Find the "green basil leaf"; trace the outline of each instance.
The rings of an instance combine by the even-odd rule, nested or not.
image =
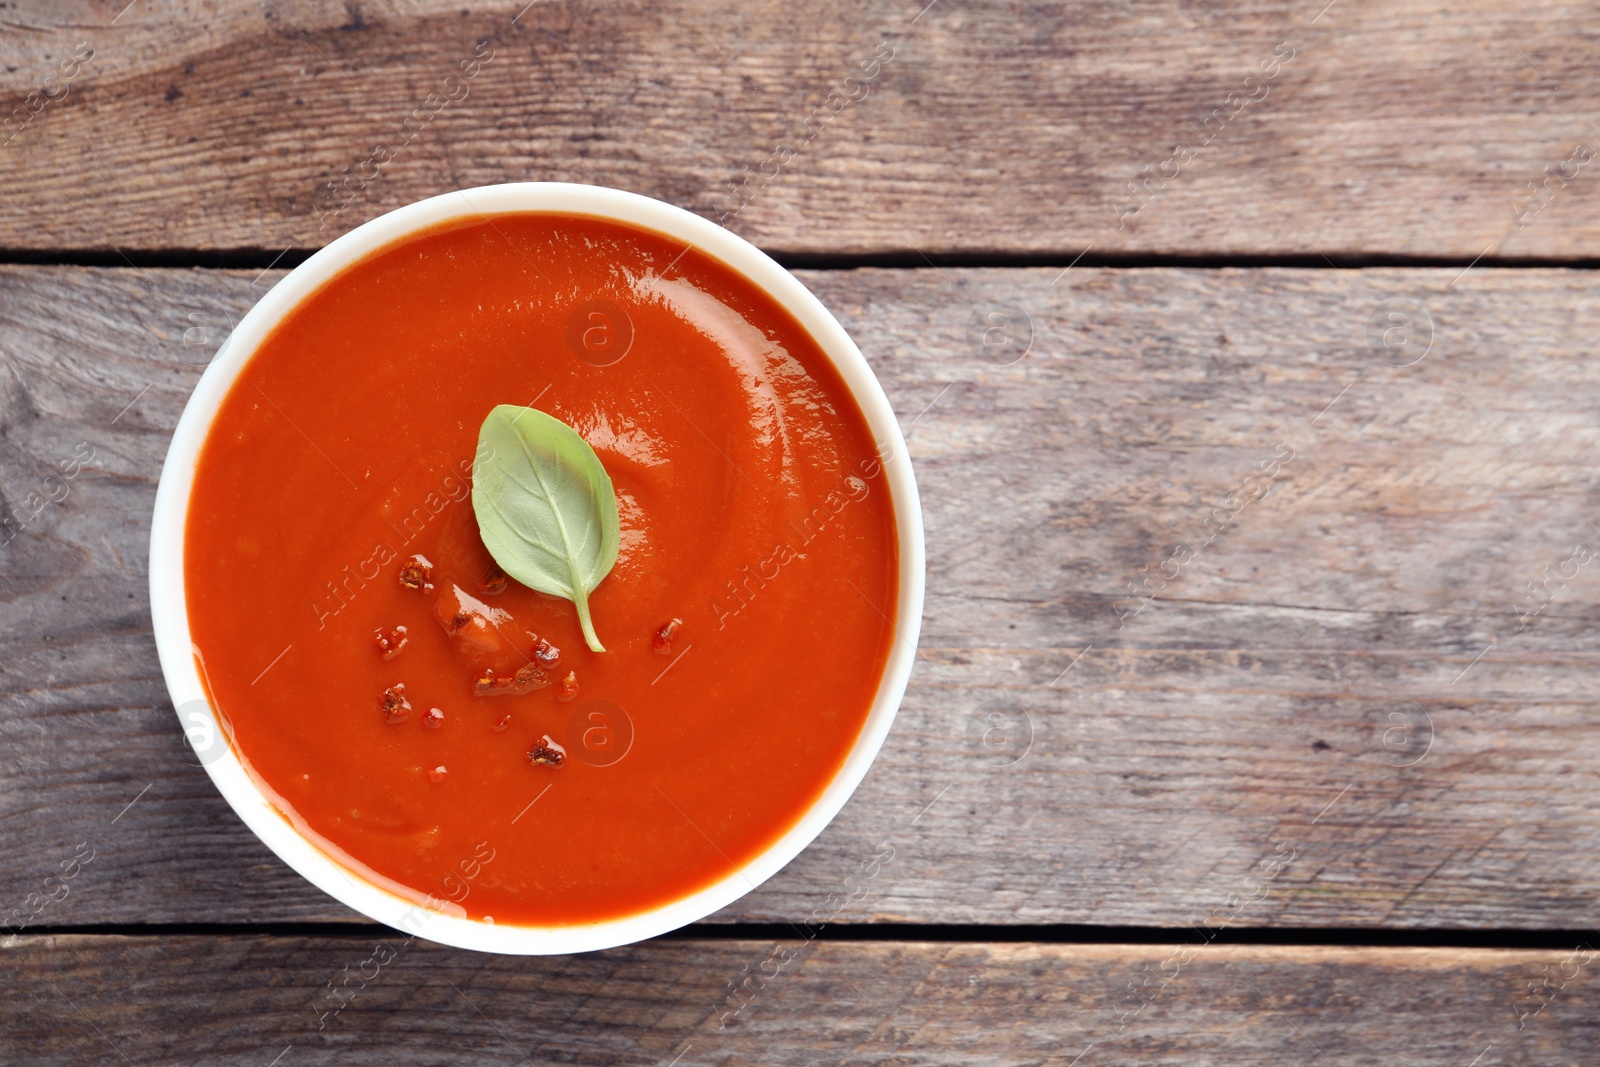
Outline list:
[[[569,425],[535,408],[499,404],[488,414],[481,428],[473,479],[472,500],[482,540],[497,564],[509,576],[534,590],[572,600],[576,608],[590,650],[604,652],[589,615],[588,597],[611,570],[617,558],[620,539],[618,507],[612,481],[592,447]]]

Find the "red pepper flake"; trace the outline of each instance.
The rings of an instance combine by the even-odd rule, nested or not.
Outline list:
[[[447,770],[445,766],[439,765],[428,772],[430,780],[433,784],[438,784],[443,782],[447,774]]]
[[[374,632],[374,641],[382,656],[385,661],[392,659],[400,653],[408,642],[408,630],[404,625],[399,625],[386,630],[379,628]]]
[[[433,566],[426,557],[417,554],[410,557],[401,564],[398,581],[406,588],[432,591]]]
[[[441,727],[444,721],[445,716],[441,709],[437,708],[432,708],[423,715],[422,720],[423,725],[433,729],[437,729]]]
[[[532,763],[551,766],[560,766],[565,760],[566,756],[564,748],[552,740],[549,735],[545,735],[535,742],[527,755]]]
[[[498,675],[492,668],[486,669],[473,681],[473,693],[478,696],[523,695],[545,688],[550,684],[548,675],[535,664],[526,664],[509,677]]]
[[[532,658],[539,666],[548,668],[556,666],[560,660],[560,650],[547,640],[536,635],[529,635],[534,639],[531,654]]]
[[[673,643],[676,639],[683,624],[681,619],[675,617],[654,631],[651,640],[652,648],[658,655],[670,655]]]
[[[492,566],[478,582],[478,590],[485,595],[498,595],[504,592],[508,585],[508,579],[504,572],[497,566]]]
[[[512,622],[511,613],[488,605],[455,584],[440,580],[441,589],[435,600],[434,615],[448,636],[459,641],[459,650],[471,654],[485,654],[497,656],[512,649],[502,630]]]
[[[496,732],[503,732],[512,724],[512,717],[509,715],[505,715],[496,722],[493,727]]]
[[[575,698],[580,688],[574,672],[569,670],[565,677],[558,684],[557,699],[562,702],[567,702]]]
[[[380,700],[380,708],[385,714],[387,722],[393,724],[403,722],[408,716],[411,709],[411,705],[405,695],[405,685],[401,683],[384,690]]]

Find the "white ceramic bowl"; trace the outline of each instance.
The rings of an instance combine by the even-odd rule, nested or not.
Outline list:
[[[839,323],[797,279],[753,245],[710,221],[651,198],[612,189],[561,183],[520,183],[483,187],[437,196],[383,215],[336,239],[286,276],[244,316],[202,376],[176,428],[159,484],[152,526],[150,577],[153,624],[161,665],[179,719],[221,794],[268,848],[306,879],[348,907],[385,924],[436,942],[468,949],[515,954],[558,954],[601,949],[650,938],[703,918],[751,891],[801,852],[837,814],[863,778],[892,725],[912,668],[924,597],[924,542],[917,488],[897,420],[871,368]],[[532,927],[485,923],[432,910],[397,896],[342,865],[292,827],[271,805],[246,772],[208,701],[198,673],[186,609],[184,558],[185,523],[198,455],[227,392],[262,342],[286,315],[324,283],[373,251],[442,222],[520,212],[565,213],[615,220],[684,241],[748,278],[795,316],[832,360],[864,414],[879,447],[899,534],[898,633],[864,729],[832,782],[794,827],[748,864],[700,892],[639,914],[589,925]]]

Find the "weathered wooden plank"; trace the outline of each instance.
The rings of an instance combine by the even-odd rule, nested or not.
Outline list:
[[[1600,883],[1600,822],[1589,799],[1600,766],[1595,567],[1564,563],[1580,542],[1594,549],[1600,367],[1588,355],[1597,322],[1589,273],[1561,271],[1076,270],[991,270],[807,272],[804,276],[862,344],[903,418],[923,489],[931,560],[922,656],[897,727],[857,797],[811,850],[721,919],[1148,924],[1586,927]],[[96,453],[68,489],[0,549],[0,903],[17,908],[82,841],[97,854],[40,924],[348,918],[273,860],[235,820],[185,753],[156,668],[144,593],[147,526],[159,461],[202,358],[266,285],[247,273],[21,268],[0,269],[0,493],[13,515],[81,442]],[[1018,364],[995,367],[968,345],[974,307],[1009,300],[1032,314],[1033,350]],[[1412,366],[1366,337],[1374,306],[1387,299],[1417,300],[1431,315],[1431,351]],[[1549,569],[1553,601],[1522,630],[1513,603]],[[985,731],[1020,708],[1031,720],[1032,746]],[[844,882],[885,841],[896,851],[869,882]],[[1245,479],[1276,455],[1283,457],[1270,488]],[[1267,489],[1230,516],[1227,495]],[[1128,590],[1136,577],[1158,594],[1146,604]]]
[[[534,178],[589,182],[642,191],[729,223],[762,246],[787,253],[1120,253],[1594,257],[1600,249],[1600,199],[1592,190],[1595,26],[1585,5],[1555,2],[1269,2],[1245,5],[1154,0],[925,5],[924,0],[778,5],[605,3],[483,4],[440,0],[381,6],[314,0],[223,6],[192,0],[159,5],[83,0],[9,6],[0,39],[0,102],[16,119],[0,136],[0,249],[307,249],[384,210],[456,187]]]
[[[0,949],[0,966],[13,993],[0,1004],[0,1041],[14,1063],[195,1062],[236,1064],[651,1063],[701,1064],[859,1062],[909,1064],[1128,1062],[1196,1065],[1281,1062],[1458,1067],[1588,1062],[1600,1034],[1600,994],[1592,977],[1594,948],[1542,951],[1175,946],[709,941],[659,941],[599,954],[539,959],[488,957],[388,938],[144,937],[26,937]]]

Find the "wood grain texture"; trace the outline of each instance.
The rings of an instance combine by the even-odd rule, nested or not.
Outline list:
[[[1075,270],[812,271],[802,274],[866,351],[907,431],[923,495],[931,563],[920,660],[894,731],[859,793],[811,849],[720,920],[1587,928],[1600,884],[1600,820],[1591,801],[1600,762],[1596,685],[1600,577],[1582,565],[1522,631],[1512,601],[1596,538],[1600,371],[1590,355],[1597,324],[1589,273],[1574,271]],[[349,919],[270,856],[227,809],[185,749],[156,667],[145,592],[148,519],[166,441],[210,349],[273,279],[228,272],[0,268],[0,494],[14,516],[57,462],[88,442],[95,460],[0,553],[0,916],[20,904],[83,841],[97,854],[38,924]],[[1032,351],[1004,368],[979,359],[968,335],[974,307],[1008,300],[1032,318]],[[1420,303],[1432,323],[1428,356],[1405,368],[1367,334],[1375,306],[1396,298]],[[1229,516],[1226,500],[1286,444],[1293,450],[1262,497]],[[1160,572],[1180,542],[1197,551],[1141,610],[1128,582]],[[895,854],[870,880],[845,882],[886,841]],[[992,728],[991,712],[1031,721],[1031,743]]]
[[[1208,946],[1183,955],[1180,947],[728,941],[665,941],[584,956],[523,959],[460,952],[398,938],[142,937],[23,938],[0,949],[9,994],[0,1006],[0,1040],[10,1062],[77,1064],[86,1062],[280,1064],[799,1064],[832,1063],[1066,1065],[1075,1062],[1207,1065],[1271,1062],[1455,1067],[1587,1063],[1600,1036],[1600,999],[1587,951],[1514,951]]]
[[[0,21],[0,103],[29,119],[0,151],[0,249],[308,249],[379,213],[453,188],[520,180],[572,180],[640,191],[728,223],[761,246],[788,254],[1167,254],[1595,257],[1600,250],[1600,197],[1593,189],[1596,28],[1586,5],[1550,0],[1267,2],[1245,5],[1154,0],[1062,0],[977,6],[909,0],[819,4],[601,3],[488,4],[435,0],[380,5],[311,0],[245,4],[17,0]],[[469,82],[445,84],[481,51],[493,49]],[[865,62],[873,77],[847,85]]]

